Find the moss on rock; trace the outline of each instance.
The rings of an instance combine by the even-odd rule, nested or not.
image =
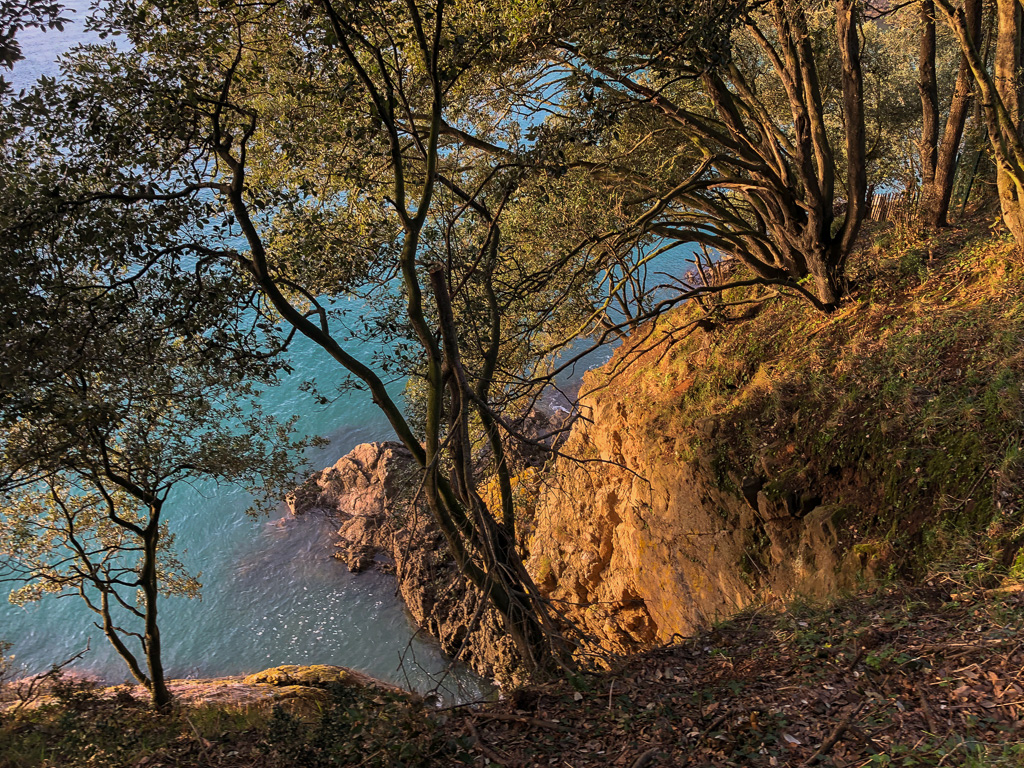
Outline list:
[[[261,671],[250,675],[244,678],[245,684],[254,684],[263,683],[278,686],[295,685],[320,686],[332,683],[352,683],[352,673],[345,668],[328,665],[282,665],[277,667]]]

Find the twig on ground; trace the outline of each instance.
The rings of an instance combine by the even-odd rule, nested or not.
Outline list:
[[[202,755],[204,759],[209,759],[209,748],[213,746],[211,742],[203,737],[201,735],[192,720],[183,712],[183,717],[190,727],[194,734],[201,750]]]
[[[852,710],[838,723],[829,736],[821,745],[815,753],[802,764],[804,768],[811,766],[826,756],[840,740],[845,732],[850,726],[853,720],[860,712],[863,708],[865,703],[863,701]]]
[[[576,729],[561,724],[532,717],[515,715],[504,713],[495,713],[473,712],[472,716],[480,719],[513,722],[517,722],[567,733],[575,733]]]
[[[715,718],[711,723],[704,731],[701,735],[701,739],[705,738],[716,729],[733,713],[726,712]]]
[[[22,709],[35,700],[39,693],[38,689],[42,682],[47,680],[52,681],[57,679],[62,675],[64,668],[83,657],[90,649],[92,639],[88,639],[85,648],[66,659],[53,665],[49,671],[32,677],[26,683],[22,682],[17,684],[14,692],[19,702],[9,711],[13,714],[17,713]]]
[[[646,768],[658,753],[659,752],[658,748],[650,748],[640,755],[630,768]]]
[[[916,687],[923,714],[929,729],[934,736],[940,736],[937,724],[929,707],[925,693],[919,682]]]
[[[471,736],[475,742],[474,746],[486,757],[492,762],[497,764],[509,766],[517,764],[508,759],[500,756],[486,744],[471,721],[467,721]]]

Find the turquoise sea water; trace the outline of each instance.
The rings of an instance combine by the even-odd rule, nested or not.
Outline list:
[[[171,677],[199,677],[245,673],[284,663],[328,663],[352,667],[397,684],[428,690],[447,665],[430,640],[418,638],[396,594],[393,578],[374,573],[354,575],[332,557],[332,521],[316,515],[293,519],[282,505],[272,517],[255,520],[245,514],[251,500],[243,490],[210,482],[176,488],[165,510],[186,564],[203,582],[202,601],[171,598],[161,601],[165,667]],[[310,453],[310,468],[330,465],[358,443],[389,438],[389,426],[364,392],[350,392],[324,408],[298,387],[303,378],[313,375],[322,391],[330,391],[342,379],[338,366],[310,342],[299,338],[289,354],[297,373],[260,397],[264,410],[283,419],[298,413],[300,433],[326,436],[331,444]],[[15,657],[31,671],[41,670],[90,644],[91,650],[76,668],[112,682],[127,678],[126,670],[92,622],[94,618],[76,595],[46,599],[23,608],[0,604],[0,637],[13,641]],[[448,680],[468,687],[462,695],[475,696],[482,687],[463,670]],[[358,350],[365,359],[373,352],[371,344]]]
[[[284,663],[328,663],[353,667],[385,680],[420,690],[431,689],[448,665],[429,640],[418,637],[395,593],[393,578],[373,573],[354,575],[332,557],[331,522],[320,517],[291,518],[282,505],[270,519],[253,520],[245,515],[250,498],[240,489],[207,483],[177,489],[166,511],[185,563],[194,572],[201,571],[202,600],[164,599],[161,617],[166,670],[171,677],[199,677],[245,673]],[[327,406],[320,406],[298,386],[305,379],[314,379],[320,392],[331,393],[343,378],[339,366],[311,342],[299,336],[290,353],[295,374],[260,398],[265,411],[282,419],[298,414],[301,434],[328,437],[330,444],[309,454],[311,469],[327,466],[361,442],[393,438],[388,424],[365,392],[348,392]],[[109,681],[124,681],[128,672],[93,623],[93,616],[75,595],[16,608],[0,600],[0,639],[12,640],[17,661],[37,672],[91,644],[78,668]],[[56,74],[55,58],[61,51],[89,37],[74,23],[64,33],[28,31],[21,38],[26,58],[9,78],[20,88],[42,74]],[[484,690],[482,682],[463,670],[448,677],[448,697],[474,698]],[[600,350],[561,379],[564,383],[607,358],[610,350]],[[658,259],[658,269],[681,274],[686,254]],[[351,351],[369,363],[376,346],[365,343]],[[71,4],[83,14],[89,3],[78,0]],[[397,397],[403,384],[396,382],[392,393]]]
[[[315,516],[293,519],[282,505],[270,519],[253,520],[245,514],[251,499],[238,488],[205,483],[176,489],[165,509],[184,562],[203,584],[202,600],[166,599],[160,604],[165,666],[171,677],[196,677],[245,673],[284,663],[332,663],[359,669],[379,678],[420,690],[431,689],[449,666],[429,640],[418,636],[396,594],[394,579],[377,573],[352,574],[332,556],[331,521]],[[361,442],[392,438],[387,422],[364,392],[349,392],[324,407],[298,387],[304,379],[314,379],[320,392],[331,393],[343,378],[339,366],[311,342],[299,336],[289,354],[296,373],[261,396],[265,412],[285,420],[297,413],[300,434],[326,436],[331,444],[309,454],[310,469],[327,466]],[[115,683],[128,678],[127,670],[93,623],[94,617],[75,594],[18,608],[0,601],[0,638],[13,642],[16,660],[29,671],[40,671],[87,646],[92,649],[75,668]],[[76,43],[92,41],[81,25],[88,0],[71,0],[74,22],[62,32],[29,30],[20,36],[26,57],[7,78],[18,90],[42,75],[56,75],[55,57]],[[482,682],[463,670],[447,677],[448,696],[475,697],[484,689]],[[351,351],[369,362],[375,345],[368,342]],[[397,398],[402,387],[399,381],[392,390]]]

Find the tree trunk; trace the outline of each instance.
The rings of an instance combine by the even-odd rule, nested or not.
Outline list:
[[[139,664],[137,658],[125,644],[112,617],[110,602],[110,589],[100,586],[100,606],[97,610],[104,622],[99,626],[120,657],[124,660],[132,675],[140,685],[150,689],[151,681]]]
[[[438,321],[450,397],[449,438],[453,460],[453,482],[445,488],[434,469],[424,466],[425,471],[434,474],[424,485],[437,520],[452,518],[458,507],[470,511],[476,534],[472,542],[483,563],[483,569],[470,569],[467,573],[502,616],[506,627],[520,651],[527,669],[531,673],[548,671],[554,661],[541,619],[544,608],[534,600],[534,590],[517,551],[514,538],[514,514],[504,527],[498,524],[478,494],[470,460],[471,446],[469,431],[471,390],[462,362],[446,271],[442,265],[433,265],[428,272],[438,314]],[[499,476],[502,480],[503,511],[512,513],[511,483],[506,466],[499,466]],[[490,415],[484,402],[481,411]]]
[[[825,311],[830,311],[836,308],[844,292],[843,276],[837,269],[831,258],[831,253],[827,250],[823,249],[817,252],[808,253],[806,257],[808,269],[814,280],[814,294],[821,303]]]
[[[1022,35],[1021,8],[1017,0],[997,0],[997,34],[994,67],[994,76],[996,90],[1003,103],[1018,142],[1024,137],[1022,117],[1024,102],[1022,98],[1020,76]],[[997,183],[1003,219],[1020,247],[1024,246],[1024,168],[1017,157],[1018,162],[997,162]]]
[[[842,295],[847,261],[867,212],[866,133],[864,112],[863,81],[857,13],[857,6],[854,0],[837,0],[836,7],[837,17],[836,28],[841,67],[847,162],[847,209],[842,227],[834,239],[829,254],[827,281]]]
[[[919,89],[922,107],[922,130],[919,150],[921,167],[922,189],[929,189],[933,186],[936,173],[939,132],[939,114],[938,91],[936,73],[936,37],[934,0],[923,0],[921,7],[921,33],[919,55]]]
[[[997,0],[997,35],[994,73],[988,73],[978,48],[976,39],[971,35],[964,11],[953,6],[950,0],[935,0],[946,16],[967,59],[979,93],[997,169],[997,178],[1003,219],[1020,248],[1024,248],[1024,143],[1021,114],[1022,102],[1021,85],[1016,78],[1020,63],[1022,23],[1018,0]]]
[[[145,623],[144,646],[149,675],[151,693],[153,704],[159,710],[165,710],[171,702],[172,697],[166,685],[162,661],[161,640],[157,617],[157,604],[159,592],[157,565],[160,510],[151,510],[151,516],[144,541],[144,560],[141,578],[144,597]]]
[[[929,229],[938,229],[948,226],[948,215],[962,138],[973,95],[972,78],[966,56],[961,55],[958,74],[941,142],[932,154],[936,161],[930,175],[926,169],[925,162],[924,131],[922,138],[922,191],[918,214],[920,224]],[[981,31],[981,0],[966,0],[965,12],[972,39],[979,40]],[[934,79],[934,26],[930,53],[931,61],[931,75]],[[936,96],[935,105],[936,133],[934,138],[937,142],[938,101]],[[923,114],[928,114],[924,94],[922,93]],[[922,81],[925,43],[922,39]],[[934,3],[929,2],[934,20]]]

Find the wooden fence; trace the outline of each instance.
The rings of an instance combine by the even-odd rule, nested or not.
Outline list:
[[[868,204],[868,219],[876,221],[907,221],[915,216],[920,190],[916,188],[911,188],[903,191],[872,195]]]

